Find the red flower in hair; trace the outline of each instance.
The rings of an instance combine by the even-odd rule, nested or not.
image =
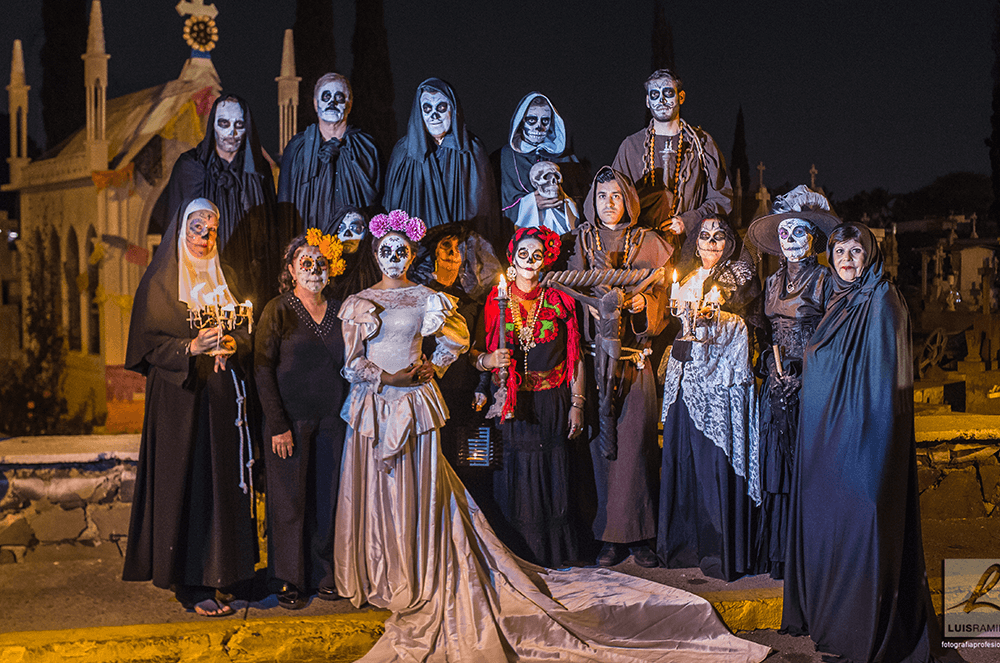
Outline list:
[[[526,238],[536,238],[543,244],[543,268],[547,268],[558,259],[561,249],[561,241],[559,235],[544,226],[521,228],[517,230],[508,245],[507,254],[508,262],[513,264],[513,255],[518,244]]]

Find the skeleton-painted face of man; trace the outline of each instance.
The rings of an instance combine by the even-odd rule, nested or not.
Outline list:
[[[539,105],[532,105],[528,108],[522,121],[521,132],[523,137],[526,142],[532,145],[539,145],[545,140],[551,129],[553,111],[547,102]]]
[[[403,278],[414,256],[410,246],[402,236],[397,233],[388,233],[381,240],[378,245],[376,257],[380,269],[385,276],[395,279]]]
[[[861,274],[866,258],[866,253],[862,245],[854,238],[835,244],[833,251],[834,268],[841,279],[849,282],[853,281]]]
[[[544,247],[541,241],[534,237],[530,237],[519,241],[514,257],[514,266],[517,277],[532,282],[538,279],[539,272],[542,268],[544,260]]]
[[[234,101],[224,101],[217,105],[214,126],[217,149],[227,153],[234,154],[240,149],[245,133],[245,120],[243,111],[239,103]]]
[[[813,243],[815,227],[812,223],[801,219],[783,219],[778,226],[778,234],[780,246],[783,254],[789,262],[797,262],[814,254]]]
[[[452,120],[452,107],[450,102],[444,94],[433,90],[421,92],[420,100],[421,110],[426,129],[431,136],[439,143],[451,128]]]
[[[559,197],[559,186],[563,179],[560,171],[557,165],[551,162],[541,161],[534,165],[529,172],[529,176],[532,183],[541,197],[550,199]]]
[[[675,82],[668,78],[652,80],[646,84],[646,104],[654,119],[659,122],[668,122],[678,118],[681,105],[684,101],[685,95],[683,91],[678,91]]]
[[[595,193],[595,206],[599,218],[604,225],[610,228],[615,228],[624,216],[625,206],[624,196],[616,179],[608,182],[598,183]]]
[[[322,254],[319,247],[306,245],[297,250],[292,264],[287,266],[294,279],[296,284],[313,293],[321,292],[329,280],[329,264],[327,260]]]
[[[342,80],[333,80],[320,87],[314,98],[314,106],[318,116],[322,122],[337,123],[345,120],[351,109],[352,101],[347,85]]]
[[[360,243],[364,238],[366,234],[366,227],[362,216],[357,213],[353,212],[345,215],[343,219],[339,222],[337,229],[337,236],[343,246],[343,253],[352,253],[356,252]]]
[[[697,244],[703,267],[709,269],[715,266],[721,258],[726,247],[727,237],[720,220],[711,218],[703,221],[698,235]]]
[[[188,215],[185,234],[185,243],[188,251],[193,257],[204,258],[212,253],[215,248],[219,221],[218,216],[209,210],[197,210]]]

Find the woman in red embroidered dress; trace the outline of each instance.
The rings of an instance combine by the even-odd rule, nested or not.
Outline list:
[[[578,437],[583,430],[584,376],[575,301],[565,294],[539,285],[540,272],[556,261],[560,250],[560,236],[544,227],[518,229],[508,245],[509,304],[506,310],[506,349],[499,350],[499,310],[494,287],[486,303],[486,351],[475,364],[481,369],[494,370],[509,367],[507,398],[500,427],[503,438],[503,467],[494,474],[494,497],[499,513],[490,513],[490,521],[498,535],[511,550],[524,559],[551,568],[579,558],[577,537],[569,504],[569,441]]]

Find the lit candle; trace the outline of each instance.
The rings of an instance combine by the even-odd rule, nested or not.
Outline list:
[[[680,287],[678,281],[677,269],[673,270],[673,283],[671,288],[670,297],[671,300],[678,300],[680,293]]]
[[[713,286],[709,293],[705,297],[705,304],[712,304],[721,305],[722,301],[722,297],[720,292],[717,286]]]
[[[195,308],[199,308],[200,298],[200,292],[207,284],[203,282],[195,285],[190,292],[191,305]]]
[[[506,279],[502,273],[497,287],[497,299],[508,299],[508,289]]]

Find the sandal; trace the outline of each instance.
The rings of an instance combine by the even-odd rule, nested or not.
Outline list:
[[[193,607],[194,611],[200,616],[213,618],[229,616],[235,613],[234,609],[229,605],[221,602],[214,598],[209,598],[198,602]]]

